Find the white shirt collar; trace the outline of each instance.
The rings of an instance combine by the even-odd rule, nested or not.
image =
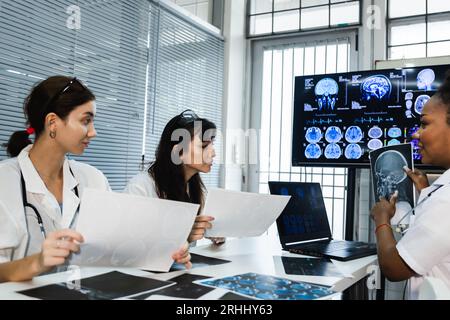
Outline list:
[[[440,186],[448,184],[450,184],[450,169],[445,172],[437,179],[436,180],[432,185],[435,186]]]
[[[43,181],[39,175],[32,162],[29,157],[29,152],[33,145],[29,145],[20,152],[18,159],[19,165],[24,178],[27,192],[35,193],[40,194],[46,194],[48,191]],[[64,189],[72,190],[78,185],[78,181],[75,178],[70,171],[69,162],[66,158],[63,165],[63,173]]]

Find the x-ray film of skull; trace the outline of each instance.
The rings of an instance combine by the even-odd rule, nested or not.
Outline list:
[[[408,177],[403,168],[406,167],[413,169],[412,145],[408,143],[409,144],[402,144],[386,147],[370,152],[370,158],[375,200],[377,201],[382,197],[389,200],[396,190],[399,192],[398,201],[408,201],[413,208],[414,204],[414,187],[412,182]]]

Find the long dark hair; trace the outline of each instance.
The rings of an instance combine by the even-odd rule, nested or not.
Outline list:
[[[155,182],[156,191],[159,197],[158,198],[200,204],[203,208],[205,192],[205,186],[198,172],[187,182],[185,182],[184,168],[183,164],[175,164],[172,160],[173,147],[181,142],[182,138],[174,141],[172,135],[176,130],[182,129],[186,130],[190,133],[190,137],[194,138],[195,134],[200,134],[200,132],[196,132],[196,128],[201,124],[201,136],[202,140],[207,131],[211,130],[215,131],[216,125],[212,122],[204,118],[201,118],[195,115],[187,120],[185,116],[186,111],[170,120],[164,129],[156,152],[156,159],[151,165],[148,172]],[[188,187],[189,193],[187,191]]]
[[[53,76],[35,85],[28,96],[25,100],[23,108],[25,117],[27,121],[26,124],[34,129],[36,140],[39,139],[45,128],[45,118],[50,113],[54,113],[60,118],[64,120],[75,108],[87,102],[95,100],[95,95],[79,81],[74,78],[62,76]],[[29,137],[29,132],[22,130],[13,133],[10,138],[7,144],[7,152],[11,157],[15,157],[28,145],[32,143]]]
[[[447,108],[447,122],[450,126],[450,69],[446,74],[446,78],[445,80],[435,95]]]

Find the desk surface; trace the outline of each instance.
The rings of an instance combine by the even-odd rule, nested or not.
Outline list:
[[[17,283],[12,282],[0,284],[0,299],[31,299],[31,298],[15,292],[46,285],[74,280],[78,278],[84,278],[108,272],[115,270],[138,276],[149,277],[162,280],[167,280],[187,272],[193,274],[214,277],[220,277],[251,272],[282,277],[294,280],[332,286],[335,291],[342,292],[366,276],[368,267],[377,263],[377,256],[372,256],[346,262],[332,261],[344,276],[338,277],[302,276],[285,274],[282,264],[273,256],[294,257],[300,256],[282,251],[278,239],[273,237],[265,235],[257,238],[236,239],[228,240],[223,246],[206,245],[192,248],[191,252],[201,255],[233,261],[226,264],[196,268],[189,271],[176,271],[168,273],[154,274],[137,269],[107,268],[82,268],[76,272],[65,272],[36,277],[32,281]],[[200,299],[216,299],[222,296],[226,291],[217,289],[205,295]]]

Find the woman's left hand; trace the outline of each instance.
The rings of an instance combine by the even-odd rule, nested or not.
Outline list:
[[[396,191],[392,196],[388,202],[385,198],[381,197],[379,202],[373,207],[371,211],[371,215],[372,219],[378,223],[376,224],[381,224],[385,223],[389,224],[396,211],[396,204],[398,196],[398,191]]]
[[[189,252],[189,245],[187,242],[183,245],[184,246],[177,251],[177,252],[172,255],[172,258],[176,263],[183,264],[185,265],[186,269],[191,269],[192,267],[192,263],[190,262],[191,258],[191,256]]]
[[[212,241],[214,245],[219,246],[225,243],[226,239],[227,238],[221,237],[208,237],[206,238]]]

